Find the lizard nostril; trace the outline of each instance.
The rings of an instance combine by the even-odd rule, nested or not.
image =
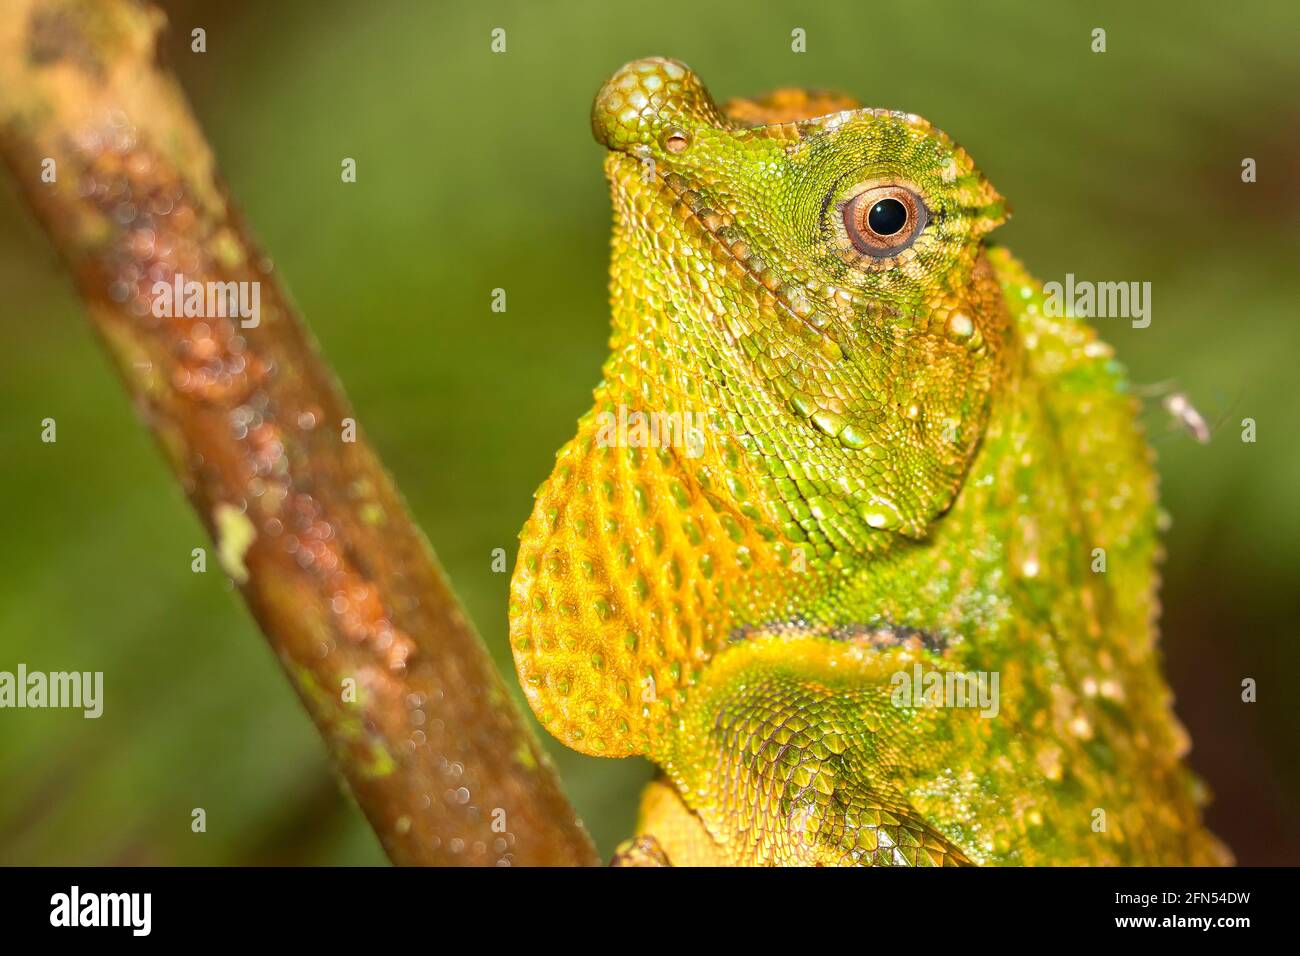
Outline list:
[[[683,152],[690,146],[690,136],[685,132],[678,129],[671,129],[664,135],[662,143],[664,149],[671,153],[678,154]]]

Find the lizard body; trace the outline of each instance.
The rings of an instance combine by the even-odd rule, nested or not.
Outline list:
[[[1047,316],[1039,283],[985,236],[1006,217],[1004,202],[958,145],[915,115],[860,108],[846,97],[788,90],[718,108],[693,72],[671,59],[631,62],[604,84],[592,110],[614,202],[611,351],[591,409],[536,496],[511,585],[511,640],[520,680],[541,723],[567,745],[594,755],[647,755],[663,772],[644,795],[635,860],[689,864],[1137,864],[1226,862],[1226,852],[1200,824],[1200,789],[1181,762],[1188,741],[1173,715],[1156,650],[1157,482],[1121,369],[1085,322]],[[950,697],[969,674],[997,693],[980,708]]]

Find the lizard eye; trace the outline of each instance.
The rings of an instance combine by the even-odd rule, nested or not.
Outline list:
[[[884,258],[896,255],[909,248],[925,226],[928,219],[928,213],[922,200],[910,188],[894,185],[881,185],[866,189],[843,206],[843,218],[848,237],[859,252],[875,258]]]

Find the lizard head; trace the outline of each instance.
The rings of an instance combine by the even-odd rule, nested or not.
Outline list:
[[[982,238],[1005,218],[1004,202],[961,148],[923,119],[904,113],[858,108],[844,97],[789,90],[719,108],[697,76],[677,61],[653,58],[626,64],[603,85],[591,111],[594,135],[608,150],[606,166],[616,216],[613,292],[615,302],[614,361],[655,352],[663,358],[639,385],[680,407],[703,407],[715,432],[724,432],[743,448],[756,474],[777,479],[771,512],[789,533],[795,523],[823,554],[840,549],[875,550],[899,534],[917,538],[952,503],[982,434],[1007,330],[996,282],[982,256]],[[674,356],[695,356],[684,382],[663,374]],[[625,382],[637,370],[617,369]]]

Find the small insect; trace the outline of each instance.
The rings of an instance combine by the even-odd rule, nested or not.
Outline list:
[[[1162,405],[1170,416],[1201,444],[1206,444],[1210,441],[1211,431],[1204,418],[1183,392],[1174,392],[1163,398]]]
[[[1196,406],[1186,392],[1177,389],[1175,381],[1168,380],[1151,384],[1134,386],[1131,391],[1145,402],[1159,398],[1162,410],[1168,417],[1168,427],[1163,435],[1150,428],[1150,441],[1159,442],[1180,432],[1189,436],[1199,443],[1208,444],[1213,436],[1229,419],[1237,401],[1228,401],[1221,395],[1216,394],[1212,402],[1211,415],[1208,420]]]

